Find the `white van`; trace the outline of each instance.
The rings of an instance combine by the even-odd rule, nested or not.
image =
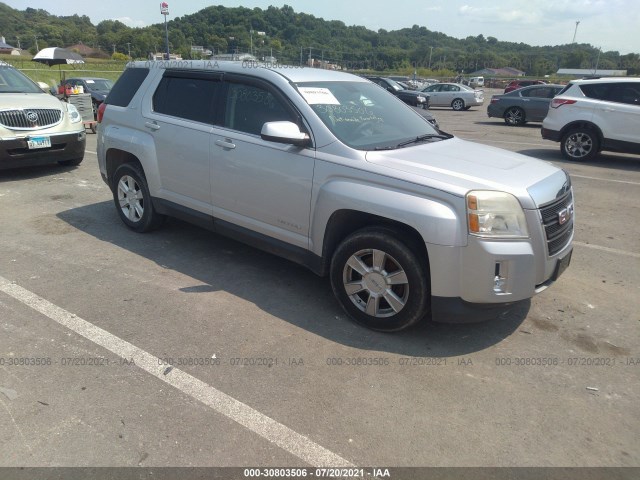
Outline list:
[[[476,77],[471,77],[469,80],[469,86],[473,88],[484,87],[484,77],[480,76]]]

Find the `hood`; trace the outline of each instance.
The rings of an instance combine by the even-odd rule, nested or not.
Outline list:
[[[453,138],[449,140],[421,144],[395,150],[366,152],[366,160],[384,169],[394,170],[397,176],[412,182],[447,190],[462,196],[474,189],[505,191],[519,198],[524,208],[532,209],[553,199],[548,197],[552,191],[554,196],[567,181],[567,177],[563,171],[549,163],[519,154],[497,148]],[[548,188],[540,188],[548,183]]]
[[[64,109],[59,99],[49,94],[44,92],[42,93],[0,93],[0,110],[9,109],[27,109],[31,108],[64,110]]]

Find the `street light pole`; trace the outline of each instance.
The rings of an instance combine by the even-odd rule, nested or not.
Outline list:
[[[431,45],[430,50],[429,63],[428,67],[430,71],[431,68],[431,64],[433,48]]]
[[[164,2],[163,1],[160,5],[161,9],[161,14],[164,15],[165,32],[166,50],[166,59],[168,60],[170,59],[169,40],[168,35],[167,16],[169,13],[168,7],[168,3]]]
[[[575,24],[574,36],[573,37],[572,44],[575,43],[576,36],[579,23],[580,23],[580,21],[576,21]]]

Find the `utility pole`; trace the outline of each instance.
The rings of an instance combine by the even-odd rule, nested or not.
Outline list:
[[[117,53],[116,52],[116,44],[112,44],[113,50],[113,54]]]
[[[428,68],[431,69],[431,62],[432,58],[433,46],[431,46],[430,49],[429,63]]]
[[[21,50],[20,41],[20,40],[19,36],[16,37],[18,45],[18,49]]]
[[[38,42],[38,36],[36,35],[34,35],[35,41],[36,51],[39,51]]]
[[[131,60],[131,51],[130,47],[131,43],[129,42],[127,42],[128,52],[129,60]]]
[[[576,37],[578,26],[580,23],[580,21],[576,21],[575,24],[574,36],[573,37],[572,44],[575,43]]]

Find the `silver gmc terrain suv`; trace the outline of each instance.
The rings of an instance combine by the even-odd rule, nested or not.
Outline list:
[[[181,62],[137,62],[128,66],[99,111],[98,152],[100,173],[113,192],[115,206],[124,224],[141,233],[158,227],[166,215],[176,216],[303,264],[319,275],[328,275],[337,300],[353,319],[375,330],[392,331],[408,327],[429,314],[436,321],[460,322],[492,319],[518,301],[532,297],[555,281],[570,263],[573,234],[573,197],[569,175],[553,165],[495,148],[469,143],[434,129],[421,115],[373,82],[345,73],[306,68],[266,68],[230,62],[189,61]]]

